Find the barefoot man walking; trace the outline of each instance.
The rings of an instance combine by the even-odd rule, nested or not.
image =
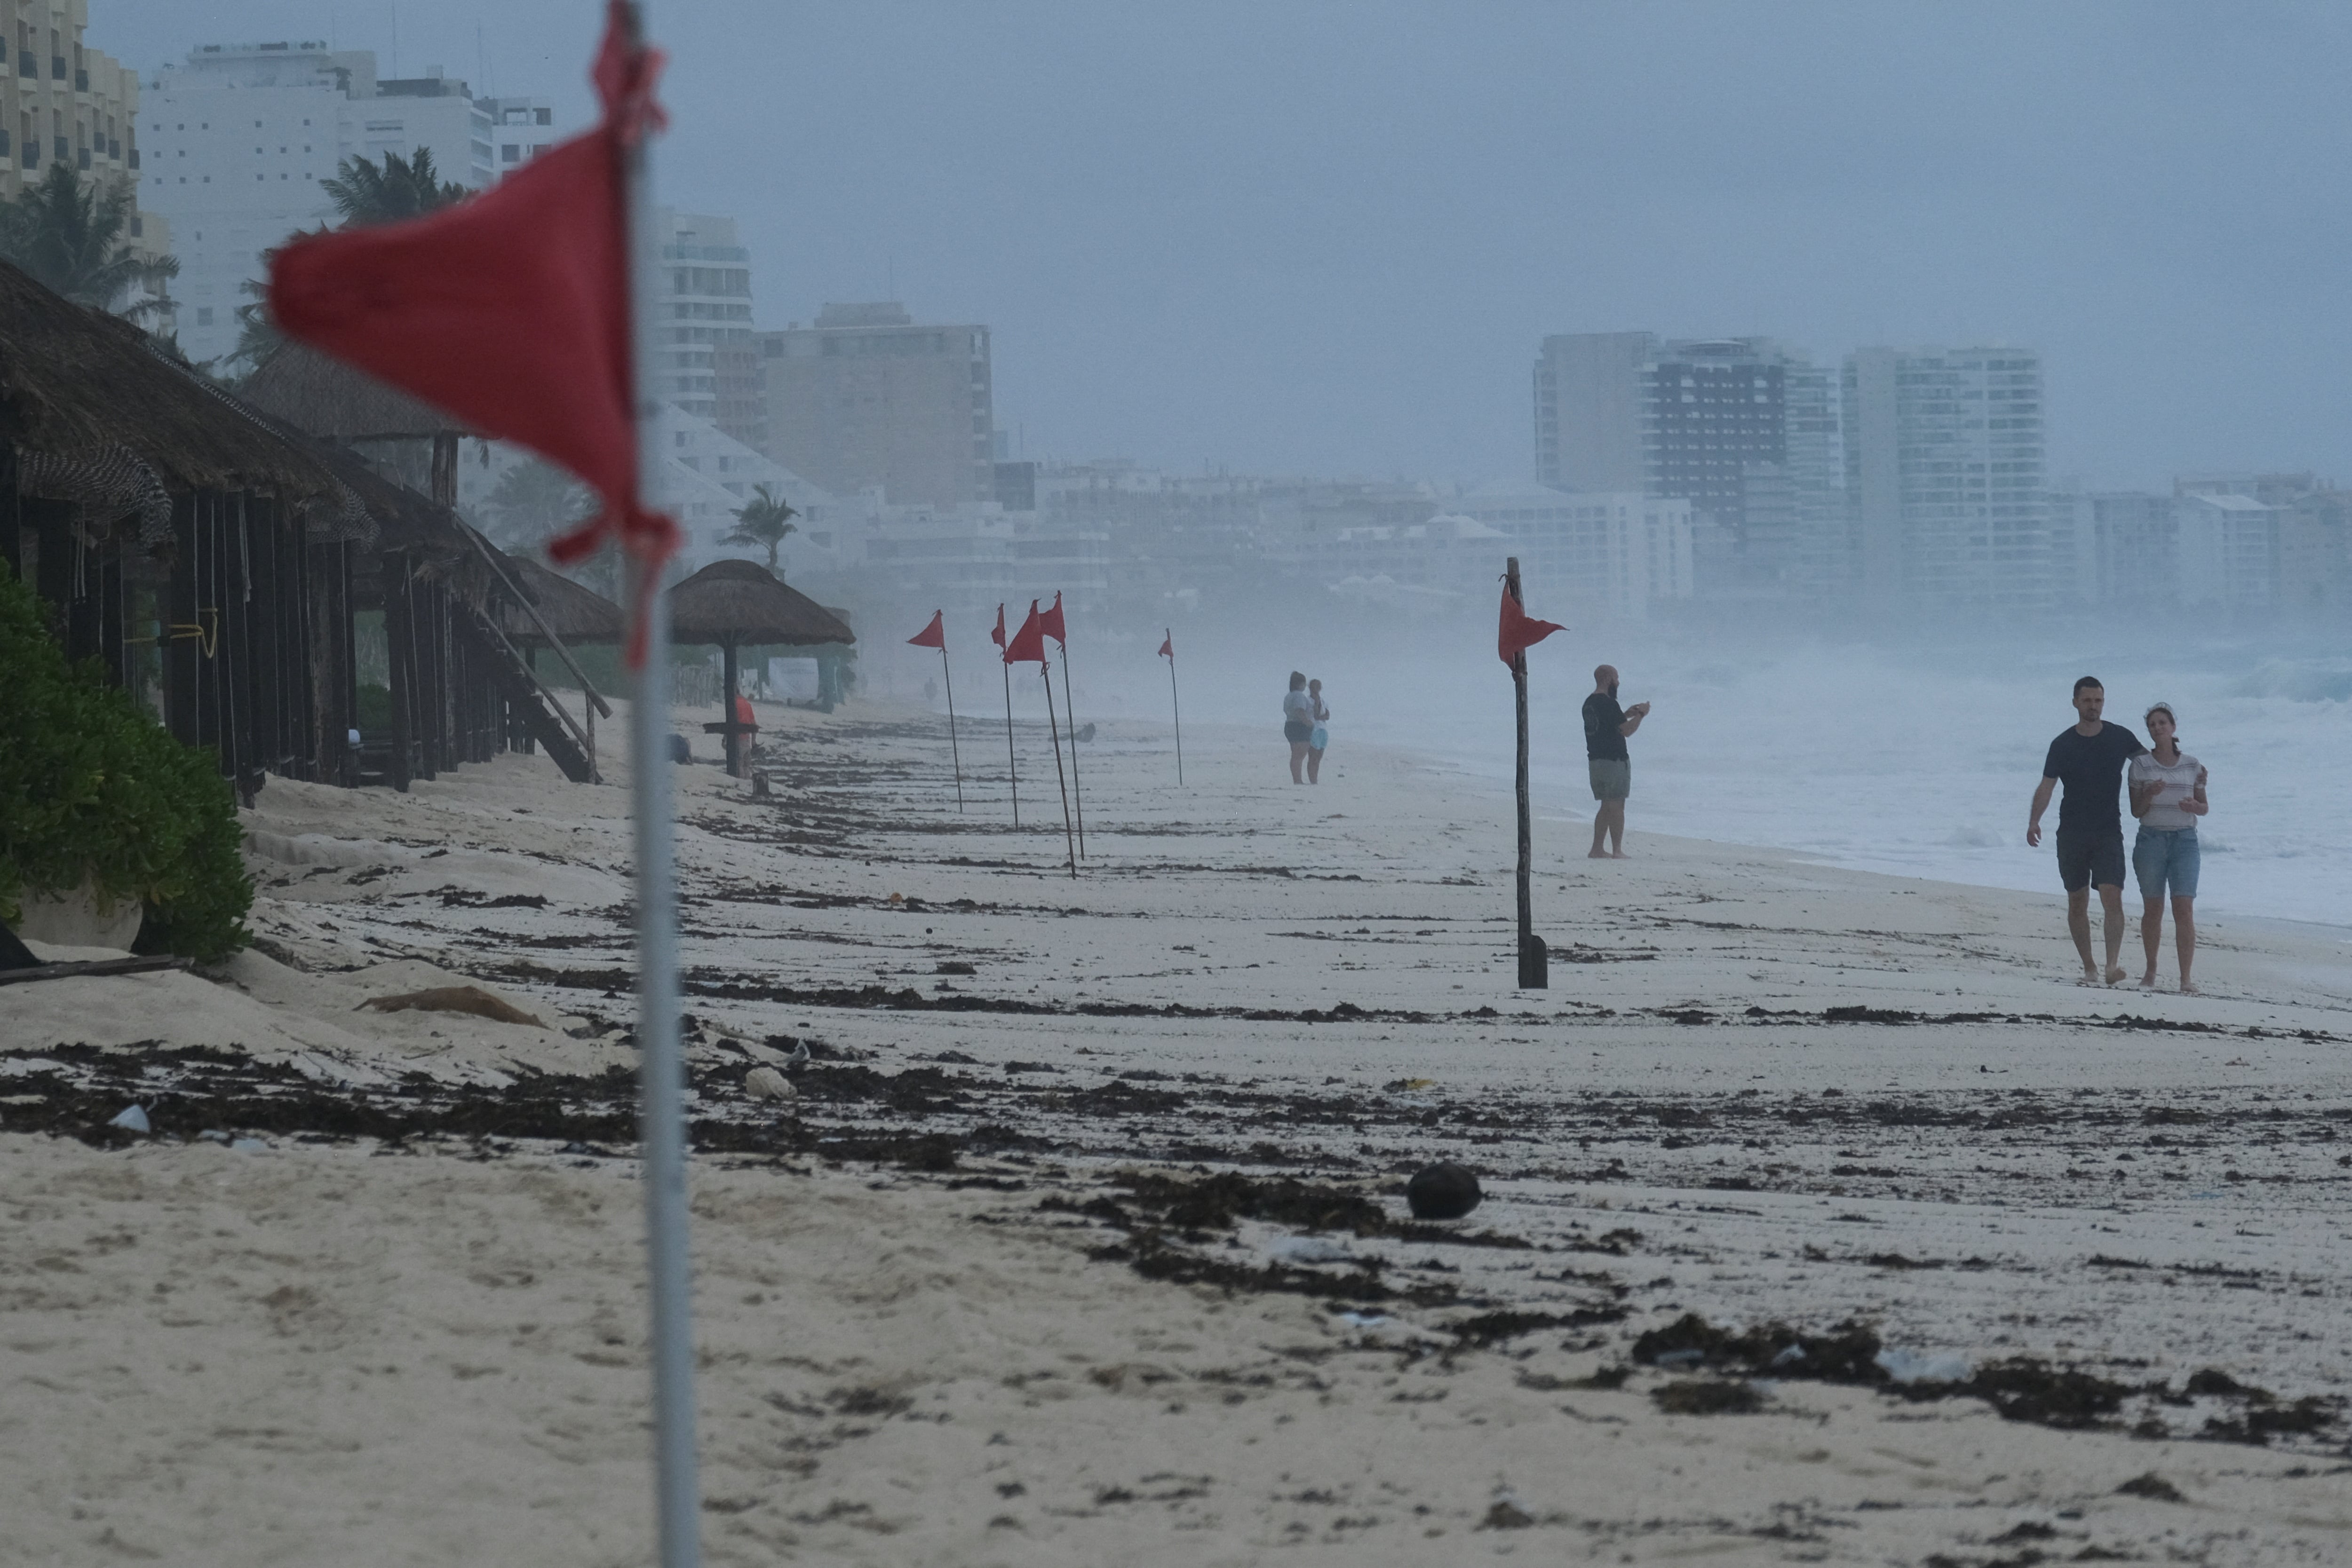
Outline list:
[[[2122,887],[2125,862],[2118,798],[2125,765],[2147,749],[2126,727],[2102,721],[2105,690],[2096,677],[2084,676],[2075,683],[2073,699],[2079,721],[2053,740],[2048,750],[2042,778],[2033,796],[2027,833],[2028,846],[2039,847],[2042,817],[2058,783],[2064,782],[2056,837],[2056,852],[2063,882],[2068,894],[2068,925],[2084,967],[2082,985],[2116,984],[2126,977],[2119,960],[2125,925]],[[2103,905],[2106,963],[2103,977],[2095,961],[2088,918],[2089,890],[2095,883]]]
[[[1630,790],[1630,758],[1625,738],[1636,732],[1652,706],[1645,701],[1625,710],[1618,706],[1619,674],[1614,667],[1604,664],[1595,669],[1596,689],[1583,704],[1582,715],[1586,731],[1591,786],[1597,803],[1590,858],[1626,858],[1622,849],[1625,801]]]

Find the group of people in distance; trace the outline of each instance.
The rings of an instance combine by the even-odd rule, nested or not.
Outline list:
[[[1290,772],[1294,784],[1319,784],[1319,768],[1328,743],[1328,722],[1330,715],[1323,701],[1320,679],[1309,680],[1303,673],[1293,671],[1289,676],[1288,688],[1283,701],[1284,735],[1290,747]]]
[[[2083,985],[2116,985],[2127,977],[2119,961],[2126,923],[2122,894],[2124,854],[2117,796],[2119,775],[2125,775],[2131,811],[2139,823],[2130,860],[2143,898],[2144,988],[2156,988],[2167,896],[2174,920],[2181,992],[2193,994],[2194,912],[2200,861],[2196,822],[2210,811],[2207,768],[2179,747],[2177,716],[2168,702],[2152,703],[2143,716],[2152,745],[2144,745],[2127,727],[2104,720],[2105,687],[2087,674],[2075,682],[2072,699],[2079,720],[2052,741],[2031,809],[2025,841],[2039,847],[2042,819],[2054,789],[2063,785],[2055,845],[2062,882],[2068,893],[2068,927],[2083,964]],[[2095,884],[2103,904],[2105,955],[2104,972],[2095,960],[2087,905]]]

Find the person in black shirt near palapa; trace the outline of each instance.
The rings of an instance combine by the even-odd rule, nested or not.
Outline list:
[[[2125,765],[2147,748],[2126,727],[2102,720],[2105,689],[2096,677],[2084,676],[2075,683],[2073,699],[2079,721],[2053,740],[2046,755],[2043,775],[2032,799],[2026,842],[2037,848],[2041,841],[2041,819],[2058,783],[2064,785],[2056,835],[2056,850],[2062,881],[2068,894],[2068,925],[2084,969],[2080,985],[2102,983],[2089,936],[2088,891],[2095,883],[2103,905],[2106,961],[2103,982],[2112,987],[2126,977],[2119,960],[2125,928],[2122,890],[2125,861],[2118,797]]]

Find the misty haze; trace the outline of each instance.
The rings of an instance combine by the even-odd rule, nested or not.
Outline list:
[[[2340,181],[2352,12],[2308,4],[1339,5],[769,5],[740,0],[0,0],[0,1144],[12,1222],[0,1229],[0,1490],[24,1561],[1006,1563],[1551,1561],[1982,1564],[2352,1561],[2352,1272],[2337,1260],[2352,1024],[2352,848],[2333,789],[2352,768],[2352,487]]]

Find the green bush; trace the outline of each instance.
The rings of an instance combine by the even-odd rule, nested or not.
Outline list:
[[[105,899],[137,898],[148,911],[141,947],[212,960],[244,946],[253,886],[242,865],[235,798],[210,754],[183,746],[121,691],[106,687],[94,664],[69,667],[32,591],[0,563],[0,921],[16,922],[26,893],[68,894],[89,875]]]

